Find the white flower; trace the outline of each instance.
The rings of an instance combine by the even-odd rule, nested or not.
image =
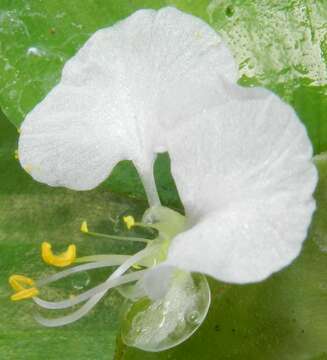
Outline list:
[[[107,178],[113,167],[122,159],[133,160],[144,183],[151,209],[161,209],[153,178],[153,160],[158,152],[168,151],[171,159],[172,173],[186,211],[186,230],[171,236],[167,255],[160,267],[147,274],[143,281],[154,298],[163,288],[155,285],[159,278],[168,278],[164,265],[207,274],[226,282],[244,283],[262,280],[290,263],[300,252],[315,206],[312,195],[317,181],[317,173],[312,161],[312,148],[305,129],[292,109],[272,93],[261,88],[245,89],[235,84],[237,76],[234,62],[228,50],[216,33],[201,20],[172,8],[165,8],[159,11],[141,10],[112,27],[97,31],[64,67],[61,81],[36,108],[28,114],[22,126],[19,144],[19,157],[22,164],[36,180],[55,186],[63,186],[78,190],[92,189]]]

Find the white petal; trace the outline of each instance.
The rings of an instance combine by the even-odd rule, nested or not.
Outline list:
[[[174,267],[168,266],[157,266],[152,269],[148,270],[148,271],[140,281],[140,286],[145,289],[146,292],[149,297],[154,300],[161,299],[167,292],[169,288],[171,282],[171,278],[174,271]]]
[[[93,188],[107,177],[114,165],[123,158],[134,160],[142,175],[151,167],[154,153],[166,148],[166,133],[176,123],[189,120],[192,114],[197,113],[214,103],[221,97],[223,102],[224,94],[221,79],[236,80],[235,64],[229,52],[215,32],[201,20],[172,8],[165,8],[158,11],[148,10],[141,10],[112,27],[97,31],[78,52],[64,67],[61,81],[35,109],[28,114],[22,126],[19,144],[19,156],[22,164],[36,180],[55,186],[61,185],[78,190]]]
[[[290,263],[298,254],[305,239],[315,205],[312,195],[317,181],[317,173],[312,161],[312,148],[305,129],[291,108],[271,93],[262,89],[243,89],[235,85],[226,84],[228,92],[235,94],[226,103],[196,116],[188,126],[182,123],[169,145],[173,175],[191,223],[189,230],[177,236],[173,241],[168,258],[168,263],[192,271],[203,272],[223,281],[243,283],[261,280]]]

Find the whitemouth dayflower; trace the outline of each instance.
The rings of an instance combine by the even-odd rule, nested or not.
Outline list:
[[[83,303],[81,307],[69,315],[56,319],[36,318],[46,326],[65,325],[82,317],[112,288],[127,283],[136,284],[124,292],[133,302],[144,301],[142,312],[132,316],[133,304],[129,309],[127,322],[133,330],[123,329],[126,343],[148,350],[162,350],[183,341],[198,327],[206,314],[210,300],[210,294],[204,277],[193,273],[203,273],[225,282],[242,283],[260,281],[289,264],[300,252],[315,206],[312,195],[317,181],[317,174],[311,159],[312,149],[305,129],[292,109],[272,93],[261,88],[245,89],[236,85],[236,67],[227,48],[215,32],[201,20],[172,8],[165,8],[158,11],[142,10],[109,28],[97,31],[64,67],[60,83],[27,116],[21,128],[19,144],[19,158],[23,167],[37,180],[53,186],[63,186],[77,190],[92,189],[107,178],[113,167],[122,159],[132,160],[139,172],[148,197],[149,206],[140,225],[155,228],[159,236],[153,240],[128,238],[146,243],[144,249],[133,256],[117,255],[91,256],[74,260],[86,263],[38,281],[24,280],[33,290],[21,297],[32,297],[38,305],[51,309],[60,309]],[[37,290],[42,286],[72,273],[105,266],[119,266],[105,282],[71,299],[58,302],[45,301],[37,297]],[[157,153],[166,151],[170,154],[173,175],[186,211],[186,217],[160,205],[153,175],[153,162]],[[76,249],[71,248],[62,256],[53,256],[48,245],[44,245],[45,259],[62,265],[70,263],[70,255],[75,256]],[[139,226],[133,218],[125,218],[128,227]],[[87,223],[83,223],[82,232],[90,234]],[[158,313],[166,315],[158,320]]]

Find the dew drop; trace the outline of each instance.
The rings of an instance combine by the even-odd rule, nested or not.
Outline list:
[[[186,321],[191,324],[193,325],[197,325],[199,323],[200,319],[200,313],[198,311],[194,310],[195,311],[192,311],[187,314],[186,315]]]
[[[72,285],[73,288],[77,290],[81,290],[87,286],[88,286],[90,282],[90,278],[89,276],[86,272],[82,272],[74,275],[71,281]]]
[[[152,300],[148,298],[142,298],[135,302],[127,300],[124,305],[126,310],[123,312],[122,327],[122,339],[127,345],[148,351],[162,351],[168,349],[181,343],[190,337],[198,328],[204,320],[208,310],[210,302],[210,290],[206,279],[203,275],[186,273],[180,271],[176,271],[170,288],[164,297],[157,300]]]
[[[44,54],[44,52],[40,49],[36,47],[29,47],[27,50],[27,55],[31,57],[42,57]]]

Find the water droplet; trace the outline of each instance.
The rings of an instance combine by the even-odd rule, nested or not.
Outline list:
[[[81,272],[74,275],[72,280],[71,281],[73,288],[77,290],[80,290],[84,288],[89,285],[90,281],[90,279],[89,275],[85,272]]]
[[[29,47],[27,50],[27,55],[31,57],[42,57],[44,54],[44,52],[40,49],[36,47]]]
[[[194,310],[190,312],[186,315],[186,321],[191,324],[193,325],[197,325],[198,324],[200,319],[200,315],[198,311]]]
[[[192,275],[182,272],[176,274],[170,289],[164,297],[158,300],[153,301],[147,298],[140,299],[136,302],[128,301],[125,306],[124,318],[122,324],[122,336],[123,340],[127,345],[148,351],[163,351],[179,344],[184,341],[192,335],[203,321],[208,310],[210,301],[210,291],[204,276]]]

